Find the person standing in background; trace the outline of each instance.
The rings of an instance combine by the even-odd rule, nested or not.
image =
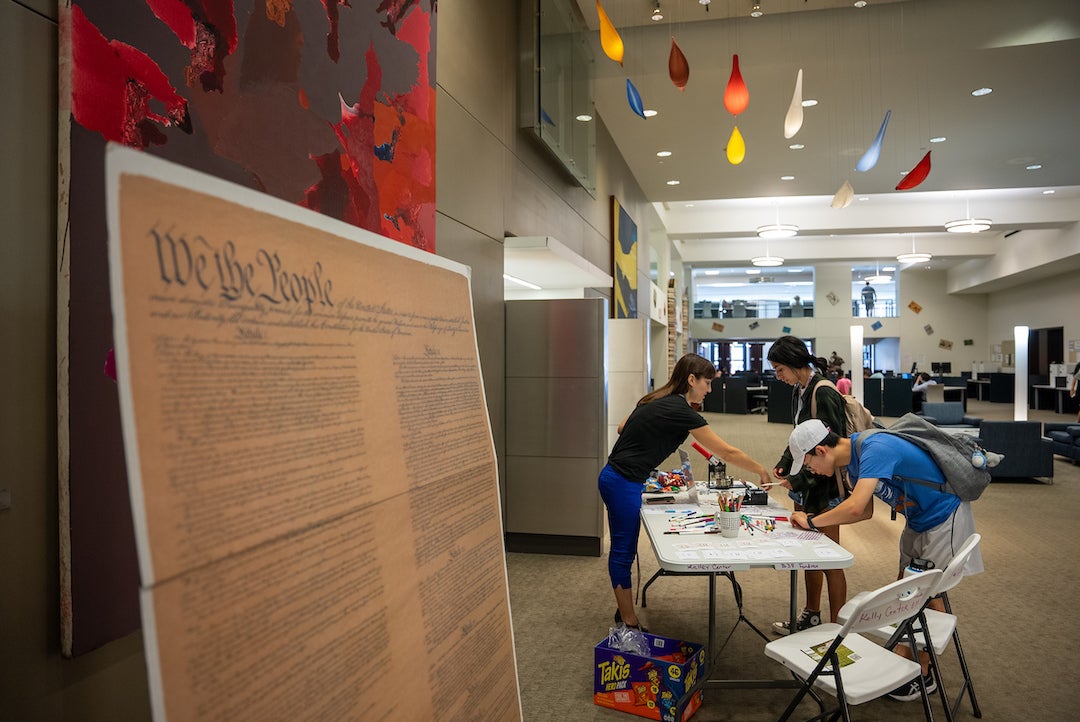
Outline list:
[[[767,483],[769,477],[765,468],[742,451],[728,444],[712,430],[705,419],[692,407],[701,403],[710,390],[716,370],[710,360],[690,352],[680,358],[665,385],[641,398],[634,409],[618,428],[619,436],[599,477],[599,489],[607,510],[610,539],[608,570],[617,605],[615,623],[642,629],[634,604],[631,575],[632,563],[637,552],[642,498],[645,481],[653,470],[669,456],[691,435],[706,449],[726,462],[758,475],[760,483]]]
[[[869,317],[873,315],[873,310],[876,299],[876,290],[871,286],[869,281],[866,282],[861,292],[862,300],[865,308],[866,316]]]
[[[769,350],[767,357],[775,371],[777,379],[793,387],[792,400],[792,414],[796,425],[814,417],[841,435],[846,435],[847,419],[843,398],[835,387],[824,378],[828,365],[824,358],[814,357],[800,338],[785,336],[778,339]],[[797,510],[806,510],[809,514],[819,513],[837,505],[842,501],[837,477],[798,472],[803,460],[793,467],[797,473],[790,473],[794,461],[786,445],[772,474],[787,488]],[[846,576],[842,569],[824,571],[808,569],[805,573],[806,604],[797,621],[797,632],[822,623],[821,602],[823,585],[827,579],[830,609],[830,620],[835,622],[840,609],[847,600]],[[790,620],[773,623],[774,633],[790,634]],[[839,543],[839,526],[820,528],[832,540]]]
[[[1080,362],[1078,362],[1074,368],[1072,374],[1070,393],[1070,397],[1075,397],[1078,391],[1078,387],[1080,387]],[[1077,418],[1077,422],[1080,423],[1080,410],[1078,410]]]

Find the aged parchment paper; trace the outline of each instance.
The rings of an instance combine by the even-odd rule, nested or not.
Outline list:
[[[493,444],[485,405],[472,317],[467,268],[260,194],[115,146],[107,155],[111,274],[122,419],[140,564],[142,616],[155,720],[519,719],[520,714]]]

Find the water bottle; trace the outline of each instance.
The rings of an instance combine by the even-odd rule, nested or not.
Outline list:
[[[907,578],[926,571],[933,569],[935,565],[932,560],[919,558],[913,558],[904,569],[903,577]],[[914,595],[915,591],[912,591],[901,594],[899,599],[905,600]]]
[[[906,578],[925,571],[933,569],[936,566],[932,560],[919,558],[914,558],[904,570],[904,577]]]

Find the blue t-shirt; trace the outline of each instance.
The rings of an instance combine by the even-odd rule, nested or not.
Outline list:
[[[874,494],[907,519],[907,526],[915,532],[924,532],[937,526],[949,518],[962,501],[954,494],[917,482],[901,480],[896,478],[919,479],[944,484],[944,477],[940,469],[927,452],[905,439],[886,433],[876,433],[867,438],[858,451],[856,443],[860,433],[851,436],[852,456],[847,468],[852,484],[863,478],[877,478],[878,482]]]

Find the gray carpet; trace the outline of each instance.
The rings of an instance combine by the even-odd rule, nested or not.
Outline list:
[[[1055,456],[1053,485],[1034,480],[997,481],[973,504],[986,572],[966,579],[950,594],[984,720],[1067,720],[1080,718],[1080,686],[1071,659],[1080,642],[1080,629],[1074,613],[1078,576],[1073,566],[1080,557],[1080,536],[1075,530],[1080,514],[1080,466]],[[607,634],[615,606],[606,571],[606,558],[508,554],[507,559],[519,678],[525,720],[628,720],[634,717],[592,704],[593,646]],[[650,587],[643,619],[653,633],[699,642],[707,641],[707,583],[704,577],[667,577]],[[897,577],[897,540],[904,520],[890,521],[887,508],[878,501],[873,519],[842,529],[841,543],[855,555],[856,563],[847,573],[850,594],[877,587]],[[710,690],[694,720],[776,720],[792,696],[789,690]],[[763,416],[705,415],[720,436],[771,468],[783,448],[790,426],[768,423]],[[764,631],[787,614],[788,573],[759,570],[739,574],[746,616]],[[785,679],[784,668],[764,656],[761,639],[744,625],[739,625],[720,659],[713,676]],[[921,705],[882,699],[852,708],[855,720],[923,720]],[[737,618],[729,583],[718,580],[717,624],[722,639]],[[972,401],[967,413],[989,419],[1011,418],[1012,406]],[[659,568],[644,532],[639,550],[641,580],[646,580]],[[946,681],[954,690],[961,678],[952,644],[942,658]],[[1072,421],[1051,412],[1031,411],[1032,420]],[[704,479],[704,460],[694,454],[694,473]],[[805,702],[795,719],[809,717],[817,709]],[[958,720],[974,719],[969,703],[960,707]],[[935,717],[944,719],[937,696]],[[674,456],[660,468],[676,468]],[[779,489],[773,496],[787,499]]]

